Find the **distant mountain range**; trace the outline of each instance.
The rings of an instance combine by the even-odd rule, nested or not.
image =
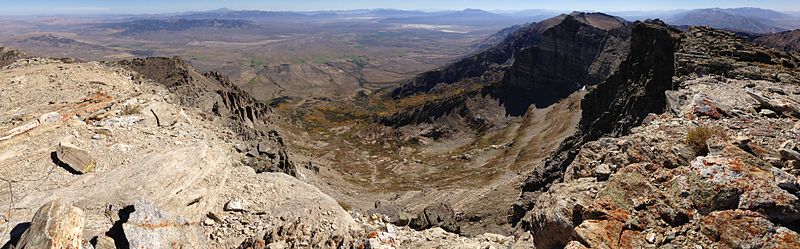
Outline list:
[[[762,34],[784,31],[790,28],[797,28],[792,23],[793,20],[798,18],[786,14],[771,10],[752,8],[743,8],[727,9],[713,8],[711,9],[699,9],[677,14],[665,19],[669,23],[675,25],[704,26],[710,26],[715,28],[741,32],[757,33]]]
[[[374,19],[384,23],[439,25],[490,25],[502,27],[541,21],[553,16],[559,15],[560,11],[535,9],[514,11],[468,9],[453,11],[426,11],[387,9],[367,9],[332,11],[312,11],[306,12],[215,9],[217,10],[176,13],[156,15],[127,16],[127,20],[168,20],[168,23],[143,23],[127,22],[134,25],[144,25],[148,27],[170,29],[166,26],[181,28],[198,25],[205,26],[210,24],[189,20],[243,20],[255,22],[296,22],[319,21],[335,21],[359,19]],[[724,9],[720,8],[662,11],[640,11],[610,12],[629,21],[652,19],[660,19],[674,26],[705,26],[737,32],[755,34],[769,34],[800,28],[800,13],[786,13],[765,9],[747,7]]]

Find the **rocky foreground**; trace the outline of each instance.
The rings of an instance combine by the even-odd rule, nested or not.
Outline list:
[[[499,247],[512,241],[511,237],[490,234],[476,238],[466,238],[439,229],[421,232],[384,223],[382,217],[353,216],[331,197],[292,176],[295,172],[276,133],[256,131],[267,126],[268,108],[260,106],[216,74],[201,75],[177,59],[157,58],[106,64],[93,62],[80,63],[40,58],[30,58],[12,49],[14,60],[0,70],[0,95],[2,99],[0,127],[0,174],[3,184],[0,195],[3,211],[0,215],[0,240],[5,248],[259,248],[331,247],[352,248],[375,246],[382,243],[411,247],[459,246],[464,245]]]

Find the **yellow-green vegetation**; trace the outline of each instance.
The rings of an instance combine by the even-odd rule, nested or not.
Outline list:
[[[328,103],[325,105],[318,105],[301,112],[298,112],[288,105],[281,105],[275,108],[279,111],[289,113],[293,120],[302,122],[307,129],[318,132],[323,132],[335,127],[343,126],[359,122],[361,120],[366,120],[371,117],[370,113],[363,109],[351,104],[345,103]]]
[[[687,132],[684,143],[690,146],[694,152],[696,156],[702,156],[707,155],[709,151],[708,149],[707,140],[715,136],[724,138],[727,136],[725,132],[721,127],[715,126],[701,126],[694,128],[690,128]]]
[[[255,56],[251,56],[249,66],[255,68],[261,67],[266,64],[265,63],[264,60],[261,59]]]
[[[387,117],[393,115],[399,111],[416,108],[432,102],[446,100],[451,98],[458,97],[466,93],[479,90],[481,86],[480,84],[474,84],[467,86],[456,86],[446,90],[429,93],[423,93],[405,97],[396,100],[384,98],[372,98],[369,104],[379,117]]]
[[[323,105],[315,105],[302,111],[299,111],[291,105],[280,105],[275,107],[277,112],[283,112],[289,114],[294,121],[298,121],[304,124],[308,129],[323,132],[331,128],[361,123],[371,123],[361,121],[371,121],[377,118],[386,118],[399,113],[421,107],[426,104],[434,102],[447,100],[461,96],[466,93],[480,89],[476,86],[472,87],[464,87],[460,86],[433,93],[426,93],[414,95],[398,99],[392,99],[379,92],[373,95],[365,102],[358,103],[353,101],[341,101],[327,102]]]

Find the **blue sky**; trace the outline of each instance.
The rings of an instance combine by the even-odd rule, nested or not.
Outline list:
[[[271,10],[332,10],[374,8],[390,8],[424,10],[478,8],[488,10],[510,10],[533,9],[570,10],[621,11],[644,10],[665,10],[719,7],[758,7],[784,11],[800,11],[800,0],[747,0],[654,0],[644,1],[618,0],[596,1],[567,0],[553,1],[521,0],[403,0],[399,1],[379,0],[132,0],[0,0],[2,4],[1,14],[52,14],[123,13],[158,13],[195,10],[206,10],[219,8]]]

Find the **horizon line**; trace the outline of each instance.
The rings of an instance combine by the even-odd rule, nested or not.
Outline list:
[[[0,11],[0,16],[27,17],[69,16],[86,17],[94,16],[153,15],[169,15],[202,12],[208,12],[220,10],[239,11],[287,12],[300,13],[327,12],[367,11],[372,10],[388,10],[413,11],[429,13],[471,10],[478,10],[498,14],[512,14],[516,12],[531,11],[537,11],[561,13],[568,13],[573,11],[611,13],[615,12],[619,13],[632,12],[672,12],[696,10],[709,9],[734,9],[749,8],[775,11],[781,13],[800,13],[800,10],[795,10],[781,11],[772,9],[748,6],[725,8],[715,7],[688,9],[683,8],[673,9],[614,10],[591,10],[593,9],[580,10],[535,8],[519,9],[486,9],[474,8],[452,9],[415,9],[393,8],[367,8],[345,9],[294,10],[277,10],[255,9],[237,9],[225,7],[197,10],[150,12],[146,11],[138,12],[117,12],[109,9],[97,8],[77,8],[57,13],[22,13],[16,14],[12,12],[4,12]]]

